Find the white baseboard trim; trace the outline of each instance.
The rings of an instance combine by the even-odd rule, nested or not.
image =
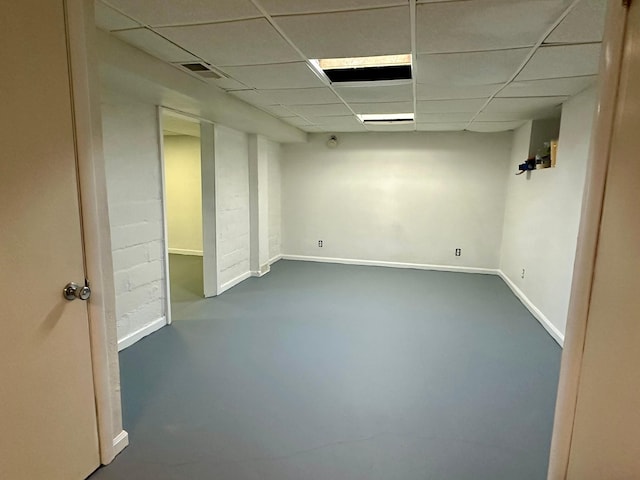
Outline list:
[[[219,289],[218,294],[219,295],[223,293],[233,287],[252,276],[252,272],[249,271],[233,279],[232,280],[221,285]]]
[[[114,438],[113,443],[114,455],[118,455],[120,453],[129,445],[128,433],[124,430]]]
[[[494,275],[498,275],[498,270],[482,268],[457,266],[408,263],[379,261],[356,259],[335,258],[327,257],[304,256],[298,255],[285,255],[280,256],[285,260],[306,261],[312,262],[346,264],[354,265],[412,269],[440,271],[450,272],[483,274]]]
[[[167,320],[165,316],[160,318],[129,334],[124,337],[118,341],[118,351],[122,351],[123,349],[127,348],[143,338],[154,332],[167,325]]]
[[[264,276],[270,272],[270,266],[268,263],[262,266],[261,265],[260,271],[251,271],[251,276],[259,278]]]
[[[498,274],[512,291],[515,295],[529,311],[539,322],[556,342],[562,347],[564,346],[564,336],[552,323],[531,301],[502,270],[498,270]]]
[[[275,256],[268,261],[268,265],[270,266],[282,259],[283,259],[283,255],[281,254]]]
[[[169,254],[185,255],[194,256],[203,256],[203,251],[195,250],[183,249],[169,248],[168,251]]]

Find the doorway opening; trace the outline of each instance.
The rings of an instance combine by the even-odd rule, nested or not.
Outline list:
[[[168,295],[168,308],[174,321],[185,317],[182,311],[187,305],[204,298],[204,282],[203,259],[204,252],[203,237],[202,182],[201,155],[201,128],[198,120],[167,110],[161,109],[163,165],[165,225]]]

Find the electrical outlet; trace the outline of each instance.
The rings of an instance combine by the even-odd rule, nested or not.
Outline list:
[[[525,277],[525,269],[522,269],[521,278],[524,279]]]
[[[455,251],[455,255],[456,257],[460,257],[461,255],[461,250],[462,252],[461,248],[456,248]]]
[[[318,247],[321,248],[323,247],[323,240],[319,240],[318,243]]]

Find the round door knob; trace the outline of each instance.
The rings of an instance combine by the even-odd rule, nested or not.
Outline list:
[[[76,295],[79,299],[84,301],[88,300],[91,296],[91,291],[90,287],[86,286],[84,286],[79,288]]]
[[[76,297],[79,287],[79,285],[75,283],[71,282],[64,287],[63,291],[63,295],[67,300],[72,301],[76,299]]]
[[[73,282],[71,282],[64,287],[63,291],[63,295],[66,300],[72,301],[77,298],[84,301],[88,300],[91,296],[91,290],[89,286],[81,286]]]

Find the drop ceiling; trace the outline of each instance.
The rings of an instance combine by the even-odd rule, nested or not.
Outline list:
[[[122,40],[168,63],[204,61],[226,76],[220,79],[199,79],[308,132],[423,131],[462,131],[494,132],[515,129],[526,120],[558,116],[562,102],[593,84],[597,75],[607,0],[209,0],[96,0],[96,25]],[[310,66],[310,59],[382,55],[412,53],[414,79],[403,82],[340,86],[316,74]],[[363,125],[355,115],[361,113],[404,113],[415,112],[414,125]]]

